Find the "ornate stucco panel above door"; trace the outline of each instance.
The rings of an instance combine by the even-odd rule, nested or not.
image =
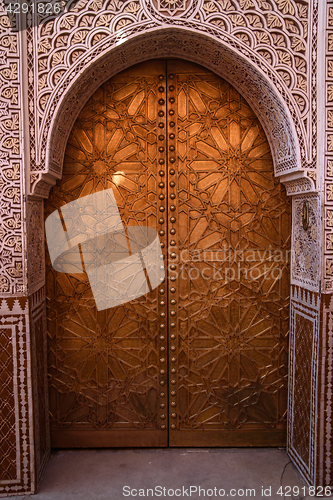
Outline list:
[[[33,32],[28,30],[28,67],[30,120],[32,185],[31,191],[41,196],[46,196],[49,187],[41,182],[41,171],[58,177],[63,150],[48,152],[48,145],[65,96],[69,96],[74,81],[79,82],[83,70],[88,68],[94,85],[93,63],[105,59],[103,63],[117,57],[103,75],[104,80],[136,61],[168,55],[185,57],[197,62],[209,61],[210,68],[239,85],[239,89],[247,99],[254,94],[259,118],[267,121],[267,129],[271,129],[271,145],[275,159],[276,172],[280,175],[302,169],[304,180],[290,189],[297,192],[312,191],[314,187],[317,148],[316,117],[317,80],[316,76],[318,1],[306,2],[271,0],[224,0],[203,2],[179,0],[172,4],[166,0],[117,1],[108,2],[83,0],[69,5],[66,12],[57,17],[45,17]],[[150,47],[140,47],[137,36],[144,33]],[[74,114],[73,121],[88,96],[79,92],[80,104]],[[139,50],[129,49],[132,39]],[[203,45],[210,54],[199,54]],[[63,143],[67,137],[67,130],[63,129]],[[204,43],[199,40],[204,34],[207,38]],[[289,143],[293,135],[295,144]],[[178,30],[173,33],[166,28]],[[51,183],[47,176],[43,180]],[[259,73],[254,76],[254,68]],[[174,40],[169,40],[172,33]]]

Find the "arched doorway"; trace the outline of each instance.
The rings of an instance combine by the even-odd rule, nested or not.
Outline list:
[[[289,255],[291,226],[290,203],[281,184],[275,179],[269,145],[257,118],[247,103],[231,85],[205,68],[180,60],[155,60],[134,66],[115,76],[94,93],[79,115],[67,145],[62,179],[52,190],[46,205],[46,216],[69,202],[94,192],[112,188],[124,223],[128,225],[148,225],[158,230],[168,274],[164,283],[144,296],[116,308],[97,312],[86,275],[65,274],[54,272],[47,257],[47,279],[51,429],[54,446],[275,446],[285,444],[287,396],[287,342],[289,311]]]

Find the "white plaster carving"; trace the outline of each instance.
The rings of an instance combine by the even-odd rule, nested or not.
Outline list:
[[[325,197],[323,201],[325,205],[325,232],[323,257],[325,261],[323,272],[323,290],[327,293],[333,293],[333,247],[332,243],[333,233],[333,227],[331,219],[333,207],[333,136],[332,132],[333,124],[333,110],[331,109],[333,98],[333,73],[332,69],[333,57],[333,17],[332,2],[327,2],[326,11],[326,20],[327,28],[325,44],[326,48],[326,57],[325,61],[326,67],[326,90],[325,95],[326,113],[325,130],[326,134],[325,139],[325,186]]]
[[[16,459],[11,468],[11,478],[0,482],[0,496],[6,496],[12,494],[24,494],[33,493],[35,486],[35,478],[33,440],[33,427],[32,388],[31,381],[30,344],[28,302],[26,298],[18,299],[9,298],[0,300],[0,332],[3,340],[2,347],[1,371],[6,370],[7,379],[7,386],[1,385],[0,390],[2,403],[12,408],[15,424],[11,430],[15,433]],[[7,446],[2,449],[1,460],[7,460],[8,465],[12,459],[11,448]],[[12,443],[12,439],[8,434],[8,425],[4,421],[0,423],[6,425],[7,433],[3,431],[2,424],[0,428],[3,446],[8,437],[8,444]],[[13,355],[13,363],[5,362]],[[12,472],[15,468],[15,474]]]
[[[78,82],[72,86],[67,94],[66,99],[62,99],[63,89],[54,99],[51,106],[48,110],[48,119],[49,126],[53,125],[51,137],[45,137],[45,144],[50,144],[47,173],[40,174],[38,178],[34,171],[35,186],[45,192],[45,187],[52,174],[54,180],[61,176],[61,167],[66,141],[75,119],[83,104],[88,98],[93,89],[98,88],[102,82],[131,63],[146,59],[150,57],[161,57],[172,54],[184,57],[195,62],[209,61],[206,65],[217,73],[223,73],[224,78],[238,85],[247,99],[264,123],[275,161],[276,174],[298,170],[297,161],[299,156],[292,124],[275,92],[253,67],[236,54],[221,51],[216,43],[198,35],[194,43],[192,37],[183,33],[181,38],[177,38],[177,33],[166,36],[164,32],[151,33],[126,44],[127,49],[115,49],[113,56],[109,55],[101,60],[98,67],[91,66],[90,71],[78,76]],[[68,85],[75,75],[71,73],[68,77]],[[33,194],[38,194],[35,188]],[[311,181],[308,186],[312,187]]]
[[[316,195],[303,195],[293,197],[292,245],[291,282],[314,291],[319,292],[320,272],[320,249],[321,233],[320,235],[321,221],[320,198]],[[302,219],[303,205],[306,200],[309,205],[309,226],[307,230],[303,229]]]
[[[30,294],[39,289],[45,284],[45,263],[44,254],[45,250],[44,245],[44,219],[43,200],[29,200],[27,204],[27,268],[28,274],[29,294]]]
[[[20,55],[18,34],[12,32],[10,23],[7,16],[0,14],[0,77],[0,252],[1,256],[0,265],[0,293],[2,297],[6,296],[26,294],[25,263],[22,257],[23,251],[23,222],[22,211],[23,203],[22,146],[21,124],[20,69]],[[0,0],[0,12],[4,10],[4,4]]]
[[[32,170],[41,174],[35,174],[31,181],[33,193],[45,198],[50,174],[57,178],[60,174],[63,150],[48,151],[51,140],[65,142],[69,132],[66,127],[57,127],[56,121],[64,122],[60,107],[65,104],[64,94],[71,103],[71,124],[84,102],[95,88],[114,73],[135,62],[152,57],[159,57],[166,53],[205,64],[234,84],[255,109],[264,126],[270,142],[275,162],[276,173],[281,174],[293,170],[316,167],[316,115],[316,66],[318,1],[302,2],[274,0],[255,0],[191,1],[178,0],[171,9],[164,0],[107,1],[83,0],[76,4],[68,3],[68,12],[57,18],[44,18],[38,30],[37,39],[30,38],[28,45],[29,80],[31,84],[29,95],[29,107],[34,115],[30,118]],[[75,110],[70,94],[79,89],[79,101]],[[201,50],[200,35],[208,37],[203,41],[211,54]],[[89,68],[87,89],[83,79],[78,76]],[[98,60],[101,71],[94,71],[92,64]],[[145,41],[136,38],[145,32]],[[291,116],[286,116],[284,101]],[[294,143],[289,142],[295,134]],[[167,28],[178,30],[172,33]]]
[[[31,171],[29,192],[40,198],[46,198],[51,187],[61,175],[63,153],[72,126],[79,111],[93,91],[114,74],[135,63],[154,57],[182,57],[207,66],[237,87],[257,113],[270,141],[276,172],[285,184],[288,194],[295,194],[292,247],[294,251],[291,281],[310,290],[319,290],[320,220],[320,205],[317,197],[307,194],[317,189],[317,120],[318,0],[177,0],[172,4],[166,0],[85,0],[67,2],[68,12],[61,16],[42,19],[42,24],[28,16],[28,29],[25,33],[27,54],[23,54],[20,33],[13,32],[0,0],[0,173],[0,293],[2,297],[26,294],[25,243],[24,173],[22,167],[22,84],[26,84],[27,106],[29,113],[28,141]],[[0,484],[1,494],[28,493],[35,489],[33,450],[32,396],[29,376],[31,370],[30,341],[25,329],[29,322],[25,305],[7,298],[0,303],[0,325],[15,329],[19,340],[15,359],[21,375],[19,403],[15,408],[21,431],[16,445],[21,454],[21,483]],[[333,290],[333,3],[329,0],[327,4],[327,23],[325,145],[326,150],[325,265],[325,291]],[[290,393],[289,452],[309,482],[315,481],[317,440],[315,419],[311,418],[310,454],[308,462],[303,467],[293,442],[294,416],[294,399],[295,350],[300,339],[295,329],[296,315],[307,318],[313,325],[313,342],[318,340],[319,301],[317,295],[293,287],[291,355],[292,389]],[[41,292],[44,281],[43,258],[39,264],[32,254],[42,249],[42,202],[30,200],[27,213],[28,233],[31,245],[28,249],[29,292],[35,292],[31,300],[32,320],[43,322],[44,296]],[[316,342],[312,359],[311,416],[315,408],[314,393],[318,368]],[[300,220],[300,210],[305,199],[310,203],[310,229],[304,232]],[[325,452],[325,481],[331,481],[331,457]],[[327,425],[325,439],[330,447],[331,429]],[[21,64],[23,58],[27,64],[27,80]],[[332,348],[331,344],[329,372],[332,379]],[[39,464],[41,471],[48,457],[46,453]],[[31,30],[29,23],[40,26]]]
[[[288,427],[288,438],[287,449],[288,453],[297,465],[305,480],[308,484],[314,486],[318,484],[317,458],[318,438],[317,412],[319,396],[318,391],[319,369],[319,337],[320,299],[318,294],[302,289],[297,286],[291,285],[291,326],[289,360]],[[306,430],[297,420],[304,422],[309,430],[309,436]]]

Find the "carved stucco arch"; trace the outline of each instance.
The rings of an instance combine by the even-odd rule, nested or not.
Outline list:
[[[75,121],[85,103],[97,88],[114,75],[132,65],[149,59],[170,57],[187,59],[207,67],[226,80],[238,90],[248,102],[256,113],[266,133],[272,153],[275,174],[286,185],[288,195],[315,191],[315,184],[302,167],[300,148],[298,137],[299,125],[295,124],[287,105],[272,82],[261,69],[248,57],[229,44],[215,39],[211,36],[186,28],[163,27],[148,30],[141,34],[134,35],[124,31],[114,39],[112,46],[109,41],[104,50],[91,49],[85,57],[69,69],[61,86],[58,86],[49,100],[44,118],[45,167],[42,172],[31,174],[31,195],[44,198],[48,196],[49,190],[62,175],[62,167],[65,150],[68,138]]]

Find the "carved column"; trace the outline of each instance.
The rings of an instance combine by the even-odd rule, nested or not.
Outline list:
[[[317,37],[325,34],[318,24],[318,0],[214,0],[177,2],[177,11],[166,1],[137,0],[116,2],[89,0],[73,4],[70,11],[63,14],[61,22],[51,16],[33,31],[13,32],[0,0],[0,225],[0,495],[34,492],[49,453],[47,410],[45,317],[43,201],[52,185],[61,174],[62,155],[70,128],[81,105],[97,87],[113,73],[142,60],[157,57],[183,57],[208,67],[235,85],[255,109],[269,137],[277,173],[293,198],[294,211],[292,245],[290,372],[288,453],[310,484],[329,484],[333,481],[332,446],[333,296],[333,0],[320,2],[325,15],[326,37],[319,54]],[[319,88],[316,75],[323,74],[326,104],[323,129],[317,137]],[[309,228],[305,230],[301,220],[304,201],[308,202]],[[317,68],[318,58],[326,51],[325,72]],[[325,169],[322,187],[318,184],[318,166]],[[325,139],[325,164],[318,144]]]
[[[27,204],[25,179],[28,166],[25,162],[24,146],[28,136],[24,134],[25,85],[27,80],[24,71],[24,32],[12,30],[15,20],[8,19],[2,1],[0,7],[0,225],[0,495],[26,494],[35,492],[38,479],[47,458],[49,449],[47,415],[46,411],[47,397],[45,373],[45,317],[43,305],[44,289],[30,288],[28,282],[34,283],[36,276],[44,282],[43,265],[43,253],[42,202]],[[29,270],[26,266],[27,247],[29,256]],[[27,243],[27,231],[30,238]]]
[[[321,3],[323,10],[321,14],[323,25],[319,30],[323,38],[319,40],[318,59],[318,95],[322,97],[319,101],[318,123],[318,197],[296,197],[294,201],[293,239],[294,261],[292,278],[300,286],[292,286],[291,309],[290,387],[290,393],[288,445],[289,454],[309,484],[327,486],[333,483],[332,395],[333,371],[333,0]],[[307,231],[302,226],[301,211],[305,201],[309,201],[310,223]],[[316,256],[321,266],[315,282],[308,281],[318,268],[310,255]],[[300,282],[300,275],[304,284]]]
[[[325,24],[324,28],[325,36],[323,43],[323,54],[325,58],[322,69],[322,85],[321,94],[323,98],[324,111],[321,122],[321,142],[323,150],[323,160],[321,164],[322,237],[322,295],[320,331],[320,349],[319,353],[320,373],[318,392],[318,441],[317,445],[318,465],[318,484],[333,484],[333,435],[332,430],[333,416],[332,412],[333,364],[333,0],[328,0],[325,4],[324,20]]]

